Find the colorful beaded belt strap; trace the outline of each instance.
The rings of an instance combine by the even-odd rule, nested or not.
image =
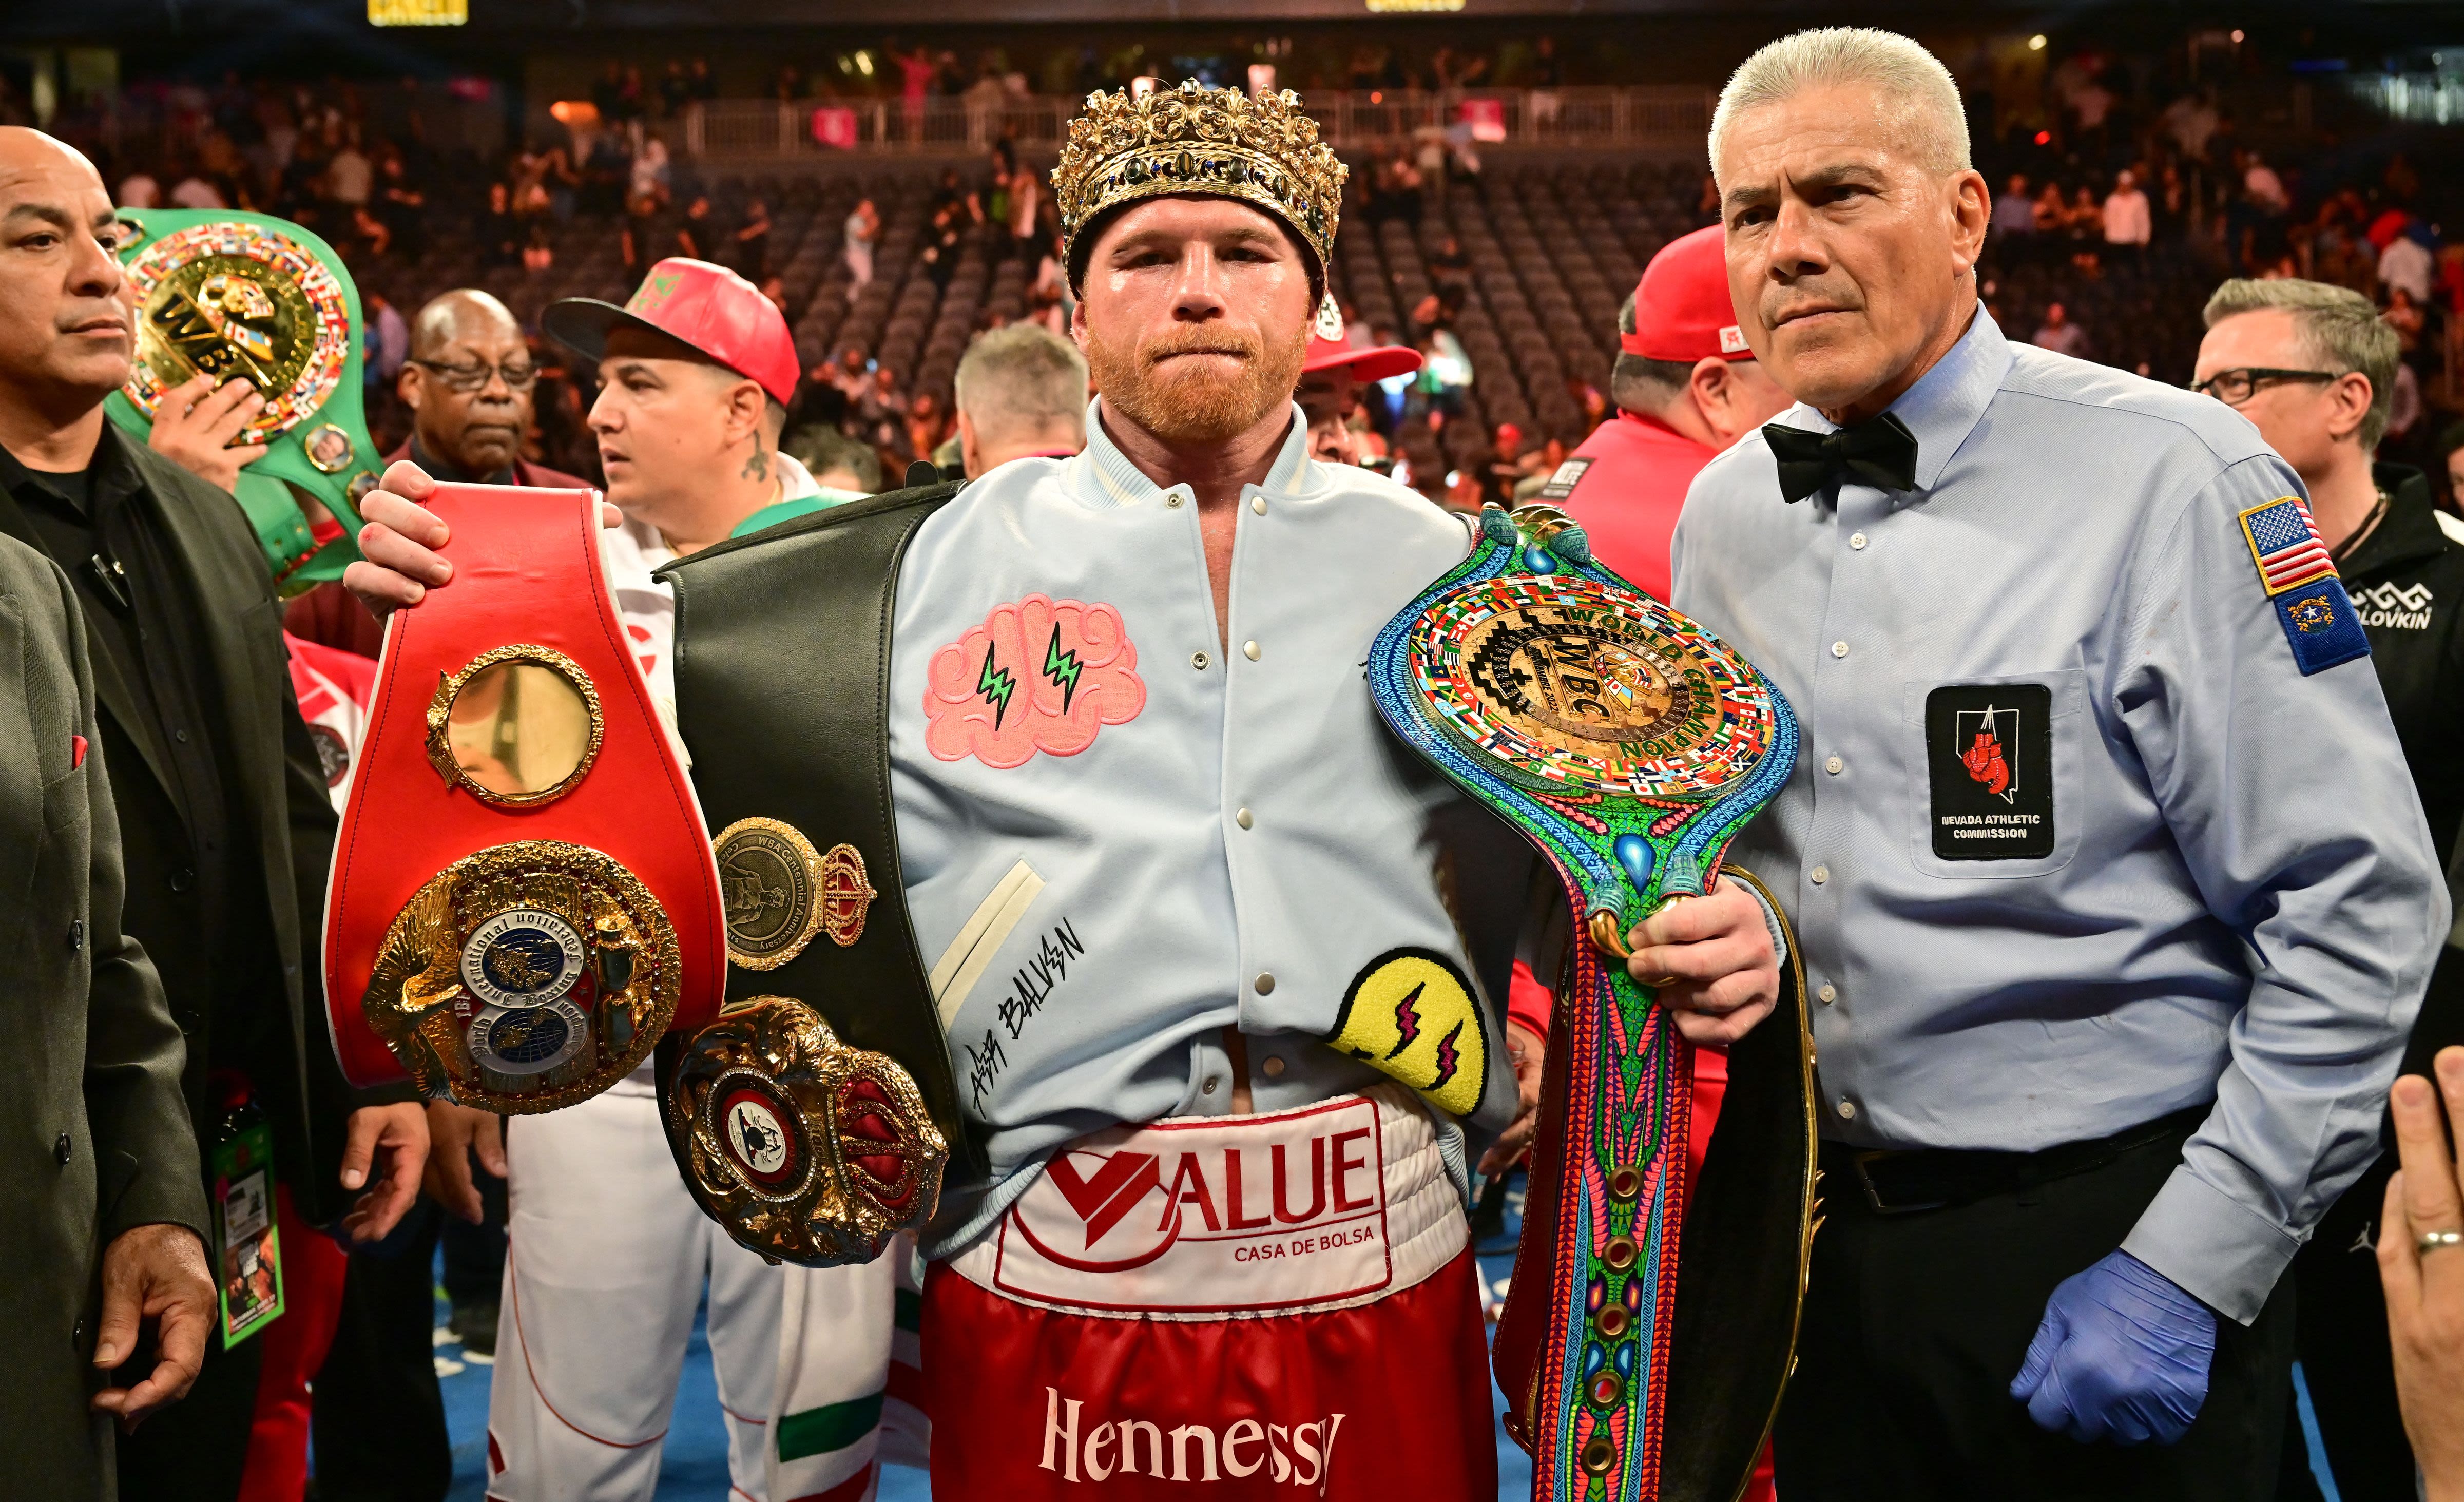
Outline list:
[[[1624,935],[1661,906],[1706,892],[1731,836],[1775,796],[1795,763],[1796,722],[1780,692],[1729,648],[1594,561],[1580,528],[1553,508],[1534,505],[1483,511],[1480,544],[1381,630],[1369,662],[1373,695],[1391,727],[1442,773],[1518,828],[1554,865],[1578,917],[1548,1068],[1566,1081],[1558,1152],[1534,1154],[1535,1174],[1555,1166],[1553,1224],[1525,1226],[1517,1292],[1546,1283],[1549,1318],[1532,1404],[1536,1498],[1624,1502],[1659,1497],[1661,1435],[1683,1201],[1693,1053],[1650,991],[1626,973]]]

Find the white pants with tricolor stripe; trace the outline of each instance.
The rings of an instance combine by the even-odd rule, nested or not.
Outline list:
[[[914,1362],[914,1253],[907,1243],[869,1267],[822,1270],[769,1266],[733,1242],[694,1205],[676,1174],[652,1094],[631,1079],[579,1106],[508,1122],[510,1235],[489,1417],[488,1496],[495,1502],[649,1502],[696,1309],[708,1288],[707,1334],[728,1436],[733,1496],[750,1502],[858,1502],[871,1496],[889,1423],[889,1458],[923,1463],[922,1415],[891,1399],[894,1315],[902,1361]]]

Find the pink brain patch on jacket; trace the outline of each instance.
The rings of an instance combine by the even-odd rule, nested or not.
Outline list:
[[[1053,600],[1040,593],[996,607],[981,625],[935,653],[929,667],[926,698],[927,746],[937,760],[959,761],[972,754],[995,769],[1018,768],[1039,751],[1057,756],[1072,756],[1090,746],[1102,725],[1127,722],[1142,710],[1147,694],[1119,611],[1109,605]]]

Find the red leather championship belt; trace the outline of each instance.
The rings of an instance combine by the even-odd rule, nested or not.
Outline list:
[[[410,1077],[427,1095],[508,1115],[546,1112],[588,1098],[643,1064],[667,1028],[694,1029],[715,1017],[723,997],[727,932],[711,841],[679,760],[629,650],[600,564],[598,497],[588,492],[446,484],[427,503],[450,527],[453,580],[391,618],[365,740],[336,849],[325,926],[324,969],[331,1032],[345,1077],[363,1088]]]

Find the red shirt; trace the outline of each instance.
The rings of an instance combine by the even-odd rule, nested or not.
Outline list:
[[[1678,433],[1655,418],[1621,410],[1616,418],[1600,425],[1568,459],[1540,494],[1584,527],[1594,555],[1605,565],[1664,603],[1671,587],[1670,541],[1692,479],[1718,453]]]

